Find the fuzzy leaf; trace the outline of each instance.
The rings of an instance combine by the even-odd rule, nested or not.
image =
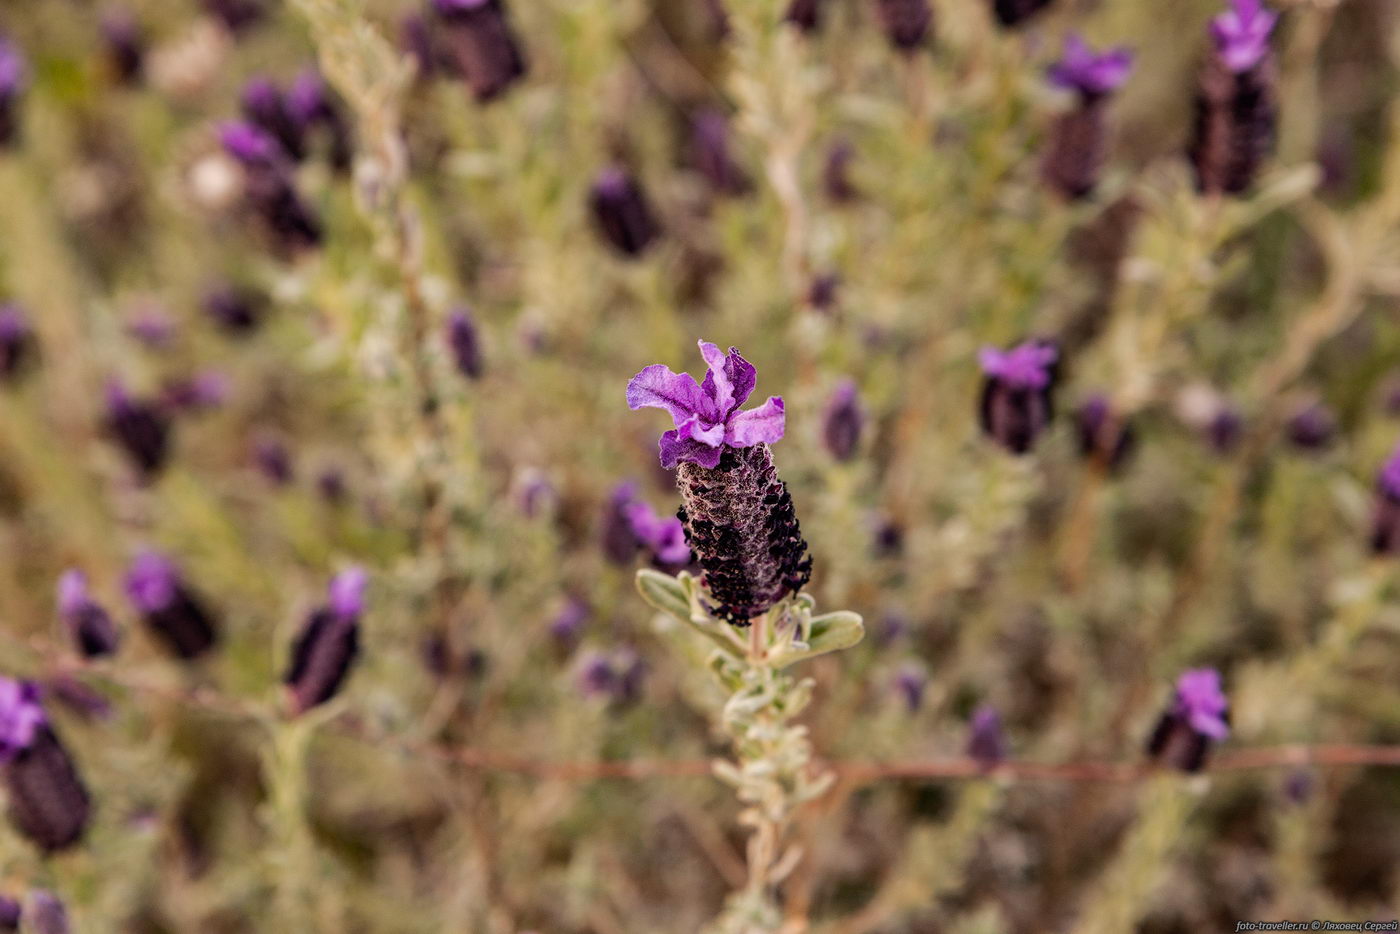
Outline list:
[[[775,659],[776,667],[783,668],[799,661],[820,655],[849,648],[859,643],[864,635],[863,620],[859,615],[849,611],[838,611],[813,618],[810,625],[810,635],[804,649],[795,645]]]
[[[639,569],[636,576],[637,589],[645,600],[656,609],[684,623],[690,623],[690,600],[682,583],[676,578],[651,569]]]

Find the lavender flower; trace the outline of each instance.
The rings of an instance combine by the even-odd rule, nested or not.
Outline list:
[[[117,82],[124,84],[135,84],[142,72],[145,48],[144,38],[139,23],[129,9],[109,10],[100,20],[100,28],[110,69]]]
[[[126,330],[134,339],[149,348],[156,349],[167,347],[175,338],[177,331],[176,323],[164,309],[152,303],[145,303],[129,316],[126,322]]]
[[[554,641],[563,645],[570,646],[577,642],[579,635],[591,612],[589,605],[578,596],[570,596],[566,600],[562,608],[549,624],[549,634]]]
[[[267,480],[275,486],[284,487],[290,485],[296,476],[290,453],[284,443],[279,439],[265,435],[255,441],[253,449],[253,463]]]
[[[162,386],[161,395],[162,404],[168,409],[177,411],[198,412],[218,408],[227,400],[230,392],[229,378],[221,372],[209,370],[198,373],[191,377],[167,380]]]
[[[1397,446],[1378,472],[1376,484],[1377,494],[1372,523],[1371,548],[1376,555],[1394,555],[1400,553],[1400,446]]]
[[[250,208],[260,216],[282,253],[291,254],[317,246],[322,238],[320,222],[295,190],[289,156],[275,137],[262,128],[250,122],[230,122],[221,127],[220,139],[225,151],[243,166],[245,189]]]
[[[80,570],[70,569],[60,576],[57,587],[57,605],[60,618],[79,652],[86,658],[95,658],[115,654],[119,644],[119,636],[115,625],[110,616],[89,594],[85,575]]]
[[[327,603],[309,616],[293,648],[291,663],[284,678],[294,712],[300,714],[331,699],[341,687],[359,653],[359,618],[363,611],[367,574],[362,568],[354,567],[335,575],[329,586]]]
[[[773,396],[757,409],[740,411],[756,385],[756,370],[732,347],[726,356],[714,343],[698,342],[709,369],[702,385],[687,374],[676,374],[664,365],[652,365],[639,372],[626,387],[629,408],[656,407],[669,411],[676,427],[660,437],[661,464],[666,468],[679,467],[677,478],[684,502],[680,515],[690,544],[703,571],[703,582],[718,603],[717,614],[741,626],[807,583],[811,565],[786,485],[778,478],[768,446],[784,436],[783,399]]]
[[[609,653],[594,651],[586,653],[579,661],[577,675],[579,691],[588,697],[607,699],[613,703],[626,704],[639,699],[646,667],[638,654],[630,649],[625,648]]]
[[[171,424],[168,417],[157,403],[132,397],[118,381],[111,381],[107,388],[107,414],[105,424],[106,431],[123,450],[145,480],[153,479],[164,467],[169,456]]]
[[[673,573],[686,567],[691,562],[691,549],[685,538],[684,528],[680,519],[673,517],[661,518],[646,502],[633,501],[624,506],[624,513],[636,541],[650,552],[653,562],[658,568]]]
[[[0,896],[0,931],[18,931],[22,915],[21,906],[17,900],[4,896]]]
[[[630,564],[636,553],[639,543],[628,515],[628,507],[636,500],[637,486],[635,482],[627,481],[616,485],[605,507],[600,538],[604,556],[613,564],[623,566]]]
[[[1053,417],[1052,393],[1058,359],[1058,349],[1048,341],[1032,340],[1004,352],[992,347],[984,347],[979,357],[985,378],[980,404],[980,422],[985,433],[1014,454],[1027,453]]]
[[[517,38],[508,20],[503,0],[432,0],[441,22],[444,52],[450,56],[471,89],[477,101],[484,103],[501,95],[513,84],[524,77],[527,71],[527,63]]]
[[[52,893],[45,890],[36,890],[30,893],[28,907],[25,912],[28,928],[35,934],[70,934],[71,930],[66,909],[60,900]]]
[[[806,298],[808,304],[816,311],[824,313],[829,313],[835,308],[840,278],[831,272],[814,277],[809,287]]]
[[[1311,772],[1302,768],[1297,768],[1289,772],[1283,783],[1283,793],[1288,802],[1296,806],[1302,806],[1311,798],[1314,788],[1314,778]]]
[[[12,146],[18,142],[20,134],[19,100],[28,84],[28,66],[19,48],[7,38],[0,34],[0,148]]]
[[[933,12],[927,0],[876,0],[876,11],[877,17],[890,43],[900,52],[911,53],[925,43],[930,33],[933,21]]]
[[[966,750],[969,757],[973,759],[985,770],[990,771],[1004,761],[1007,755],[1007,746],[1003,731],[1001,716],[994,707],[985,704],[974,710],[970,724],[970,730]]]
[[[1258,0],[1232,0],[1230,8],[1212,21],[1210,28],[1214,49],[1202,72],[1195,107],[1193,133],[1189,151],[1199,190],[1208,194],[1237,194],[1249,188],[1261,164],[1273,145],[1277,124],[1276,73],[1268,40],[1277,20],[1276,15],[1267,11]]]
[[[1107,134],[1104,117],[1104,102],[1126,79],[1132,67],[1132,53],[1121,47],[1097,54],[1075,34],[1067,38],[1063,57],[1048,70],[1050,84],[1077,93],[1076,105],[1057,118],[1051,129],[1049,146],[1042,167],[1042,174],[1049,187],[1072,199],[1085,197],[1095,189],[1107,148]]]
[[[1224,455],[1234,450],[1243,435],[1243,418],[1235,408],[1227,403],[1222,403],[1207,423],[1206,434],[1208,442],[1217,453]]]
[[[187,587],[175,566],[168,558],[155,552],[148,551],[140,554],[131,564],[126,579],[127,594],[136,610],[141,614],[154,635],[178,657],[187,660],[195,659],[210,650],[218,640],[217,618],[204,606],[202,599]]]
[[[823,423],[823,441],[829,453],[838,461],[848,461],[854,457],[864,428],[865,414],[858,398],[856,383],[847,378],[839,384],[828,402]]]
[[[917,712],[922,705],[927,686],[927,676],[922,667],[915,663],[910,662],[901,666],[896,672],[893,683],[894,692],[903,700],[910,714]]]
[[[695,114],[691,121],[691,153],[696,169],[706,180],[716,194],[736,196],[745,194],[752,190],[752,183],[748,176],[733,158],[730,145],[728,120],[722,112],[712,109],[704,109]]]
[[[1051,4],[1053,0],[993,0],[992,4],[993,12],[997,20],[1005,27],[1009,28],[1017,26],[1039,13]]]
[[[836,139],[827,151],[823,174],[823,187],[827,197],[836,204],[846,204],[859,199],[861,193],[850,178],[850,168],[855,156],[855,149],[847,139]]]
[[[34,342],[30,325],[26,317],[18,306],[12,304],[0,305],[0,381],[8,381],[14,379],[21,371],[34,352]]]
[[[284,98],[285,110],[302,139],[318,131],[323,131],[328,142],[329,163],[338,171],[344,171],[351,166],[353,148],[349,126],[318,71],[312,67],[300,72],[293,81]]]
[[[1286,433],[1289,440],[1293,445],[1302,450],[1315,452],[1325,450],[1335,439],[1338,428],[1335,416],[1327,407],[1319,403],[1313,403],[1300,408],[1289,420],[1286,426]]]
[[[265,302],[261,296],[231,284],[218,284],[207,290],[203,298],[202,307],[206,315],[223,330],[231,334],[240,335],[253,331],[261,320]]]
[[[289,158],[300,161],[304,154],[303,136],[299,124],[293,119],[282,91],[274,81],[266,77],[259,76],[252,79],[245,85],[241,97],[241,109],[245,119],[274,138]]]
[[[16,830],[45,852],[61,850],[77,842],[85,830],[90,810],[89,796],[65,748],[50,726],[40,703],[38,688],[34,684],[0,677],[0,770],[7,792],[9,817]]]
[[[339,467],[331,465],[322,468],[318,473],[315,481],[317,492],[324,501],[334,506],[343,503],[347,495],[345,475]]]
[[[791,24],[805,33],[811,33],[820,28],[823,11],[826,0],[791,0],[784,15],[784,21]]]
[[[1113,410],[1107,397],[1101,394],[1093,394],[1075,412],[1075,422],[1081,455],[1103,470],[1110,471],[1120,467],[1135,445],[1135,435],[1132,430]]]
[[[1215,669],[1186,670],[1178,679],[1172,704],[1159,720],[1148,742],[1148,753],[1158,761],[1187,772],[1196,772],[1202,768],[1211,743],[1223,740],[1229,736],[1228,702],[1222,690],[1220,674]]]
[[[590,197],[590,206],[594,220],[605,239],[625,257],[638,257],[660,236],[661,229],[650,203],[636,179],[624,169],[612,167],[601,172],[593,184]]]
[[[480,337],[470,309],[465,307],[459,307],[448,316],[447,341],[456,367],[463,376],[472,380],[479,379],[483,372],[482,351]]]

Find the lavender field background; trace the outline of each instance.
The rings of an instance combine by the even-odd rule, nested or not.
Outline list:
[[[1400,318],[1400,4],[1390,0],[1169,0],[825,0],[207,0],[0,4],[0,785],[0,931],[317,932],[992,934],[1234,931],[1239,920],[1392,920],[1400,915]],[[765,435],[811,555],[811,581],[745,630],[713,620],[707,558],[675,521],[678,473],[657,462],[663,414],[628,410],[628,381],[651,364],[705,376],[697,340],[737,348],[758,373],[751,408],[780,396],[781,440]],[[802,637],[824,652],[779,673],[757,640]],[[779,686],[769,707],[739,708],[758,678]]]

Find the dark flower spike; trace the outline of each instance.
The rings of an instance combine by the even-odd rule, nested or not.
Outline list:
[[[784,14],[784,21],[791,24],[805,33],[812,33],[819,29],[827,0],[791,0]]]
[[[1076,106],[1057,117],[1052,127],[1042,173],[1048,185],[1069,199],[1085,197],[1095,188],[1107,149],[1107,135],[1103,105],[1108,96],[1126,80],[1132,65],[1131,53],[1120,47],[1098,55],[1075,34],[1067,38],[1063,58],[1049,68],[1048,75],[1051,85],[1077,93]]]
[[[19,141],[20,131],[19,102],[28,83],[28,66],[18,47],[7,38],[0,34],[0,147],[12,146]]]
[[[448,318],[447,339],[454,363],[459,373],[471,380],[479,379],[484,371],[480,336],[470,309],[462,306],[451,312]]]
[[[228,284],[220,284],[210,288],[203,297],[202,307],[208,317],[229,334],[245,334],[255,329],[262,317],[263,303],[261,296]]]
[[[33,934],[72,934],[66,908],[54,894],[45,890],[35,890],[30,894],[28,907],[25,912],[26,923]]]
[[[1230,8],[1210,23],[1214,49],[1202,72],[1195,107],[1195,117],[1189,154],[1196,176],[1198,189],[1204,193],[1238,194],[1249,187],[1274,143],[1277,119],[1276,73],[1268,40],[1278,19],[1257,0],[1233,0]]]
[[[588,697],[601,698],[617,703],[629,703],[639,699],[646,666],[634,650],[624,648],[610,653],[591,651],[581,657],[578,664],[577,673],[579,692]]]
[[[745,194],[752,190],[752,183],[748,176],[732,157],[729,135],[729,121],[721,111],[706,108],[695,114],[691,121],[691,150],[696,169],[702,175],[717,194],[736,196]]]
[[[161,396],[162,403],[169,409],[185,412],[200,412],[218,408],[228,399],[231,387],[228,377],[219,371],[202,371],[191,377],[168,380],[162,387]]]
[[[855,155],[855,150],[848,140],[838,138],[828,150],[823,173],[823,186],[828,198],[839,205],[856,201],[861,193],[850,178],[850,167]]]
[[[243,166],[246,193],[250,205],[262,218],[282,252],[290,254],[319,245],[322,237],[320,222],[294,189],[291,160],[276,138],[261,127],[249,122],[225,123],[220,129],[220,140],[225,151]]]
[[[895,674],[893,685],[894,691],[903,701],[911,714],[917,712],[922,705],[927,686],[927,676],[923,668],[916,663],[910,662],[901,666]]]
[[[41,705],[37,687],[32,683],[0,678],[0,769],[7,792],[9,817],[16,830],[45,852],[60,851],[78,842],[86,827],[90,810],[89,796],[65,748],[51,728]]]
[[[15,304],[0,305],[0,382],[11,380],[17,376],[34,353],[34,345],[32,330],[25,315]]]
[[[527,71],[527,61],[507,16],[503,0],[431,0],[442,23],[444,52],[452,58],[458,72],[464,77],[478,102],[487,102],[503,94],[510,86],[524,77]]]
[[[978,763],[981,768],[990,771],[1007,758],[1007,747],[1000,714],[993,706],[983,704],[976,709],[972,715],[967,746],[967,755]]]
[[[290,113],[287,101],[281,89],[271,79],[259,76],[252,79],[245,85],[241,97],[241,110],[246,120],[274,137],[288,156],[294,160],[300,160],[304,153],[302,130]]]
[[[1336,418],[1327,407],[1319,403],[1312,403],[1301,408],[1289,420],[1286,427],[1286,433],[1289,440],[1295,447],[1305,451],[1316,452],[1324,450],[1330,446],[1335,439],[1338,429]]]
[[[1101,394],[1095,394],[1085,401],[1075,413],[1075,422],[1081,455],[1102,469],[1112,471],[1121,466],[1135,445],[1135,433],[1112,409],[1109,399]]]
[[[329,161],[336,170],[345,171],[351,166],[353,152],[351,134],[346,121],[320,74],[315,68],[307,68],[297,75],[285,96],[285,109],[304,145],[305,136],[323,129],[329,143]]]
[[[331,699],[339,691],[359,653],[359,620],[364,608],[364,592],[369,578],[363,568],[353,567],[336,575],[330,583],[327,604],[311,613],[293,648],[291,663],[284,680],[289,692],[293,713],[300,714]]]
[[[933,12],[928,0],[875,0],[877,17],[891,45],[901,52],[910,53],[922,46],[928,38],[933,24]]]
[[[623,510],[635,540],[649,551],[655,566],[670,573],[675,573],[691,563],[691,549],[686,540],[682,522],[676,517],[661,518],[646,502],[632,501],[627,504]]]
[[[76,648],[85,658],[95,658],[114,654],[119,646],[119,636],[115,625],[108,613],[92,599],[88,591],[86,577],[81,571],[72,568],[60,576],[57,587],[57,603],[59,615]]]
[[[128,596],[155,636],[177,656],[186,660],[197,658],[213,647],[218,639],[217,620],[204,606],[201,599],[185,585],[173,563],[163,555],[150,551],[139,554],[128,570],[126,585]]]
[[[1377,493],[1371,532],[1371,550],[1378,555],[1400,555],[1400,446],[1397,446],[1378,472],[1376,484]]]
[[[263,437],[256,440],[253,449],[253,463],[266,479],[275,486],[284,487],[292,483],[295,478],[295,471],[290,453],[286,445],[279,439],[271,437]]]
[[[232,32],[240,32],[255,24],[265,16],[265,10],[261,0],[205,0],[204,6],[207,11],[222,22]]]
[[[593,217],[605,239],[625,257],[640,256],[660,236],[661,228],[649,200],[635,178],[623,169],[613,166],[602,171],[593,184],[590,196],[590,205]]]
[[[1202,668],[1185,671],[1178,680],[1172,704],[1159,720],[1148,742],[1148,753],[1160,763],[1187,772],[1196,772],[1202,768],[1211,744],[1229,737],[1228,702],[1221,688],[1221,680],[1218,670]]]
[[[100,29],[106,49],[107,58],[114,77],[120,84],[135,84],[139,79],[142,72],[145,48],[144,38],[139,23],[129,10],[111,10],[103,16],[100,22]]]
[[[169,455],[171,426],[168,417],[157,403],[133,398],[119,382],[111,381],[107,388],[107,413],[105,426],[108,433],[124,451],[143,477],[148,480],[159,474],[166,464]]]
[[[980,421],[984,432],[1015,455],[1027,453],[1053,417],[1052,393],[1059,350],[1051,343],[1034,339],[1006,351],[986,346],[979,355],[985,378],[980,404]]]
[[[18,931],[22,915],[21,906],[17,900],[6,896],[0,896],[0,931]]]
[[[992,6],[994,15],[1000,24],[1008,28],[1017,26],[1034,16],[1052,4],[1053,0],[993,0]]]
[[[709,369],[702,384],[661,364],[645,368],[628,383],[627,396],[629,408],[656,407],[670,412],[676,428],[663,434],[659,445],[663,467],[679,467],[677,478],[684,504],[680,513],[688,541],[702,570],[702,581],[718,604],[716,614],[742,626],[806,584],[811,565],[786,485],[778,478],[768,446],[784,436],[784,409],[781,397],[771,397],[758,409],[739,410],[756,386],[756,370],[733,348],[725,355],[716,345],[701,341],[699,346]]]
[[[568,646],[576,642],[591,612],[588,604],[576,596],[569,596],[562,608],[549,625],[550,636],[558,643]]]
[[[823,423],[823,441],[828,451],[834,459],[845,462],[853,458],[859,445],[865,422],[865,413],[859,401],[856,383],[847,378],[839,384],[828,402]]]

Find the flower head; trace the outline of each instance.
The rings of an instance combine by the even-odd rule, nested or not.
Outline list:
[[[32,744],[39,730],[47,721],[40,702],[38,689],[35,683],[0,677],[0,762],[7,761]]]
[[[1229,736],[1229,727],[1225,715],[1228,708],[1228,702],[1222,690],[1220,673],[1214,669],[1203,668],[1187,670],[1178,679],[1173,710],[1199,735],[1215,740],[1223,740]]]
[[[221,145],[228,154],[246,167],[263,167],[276,164],[282,161],[285,155],[282,146],[274,136],[261,127],[247,121],[227,121],[219,127],[219,137]]]
[[[1064,52],[1060,60],[1051,65],[1047,72],[1050,83],[1059,88],[1078,92],[1086,98],[1097,98],[1116,90],[1125,82],[1132,68],[1133,58],[1131,51],[1124,47],[1116,47],[1097,54],[1078,34],[1071,34],[1065,39]]]
[[[145,551],[138,555],[130,566],[126,579],[127,594],[137,609],[144,613],[158,612],[167,608],[175,600],[179,581],[178,571],[171,560],[155,551]]]
[[[969,756],[974,759],[985,769],[993,768],[1006,758],[1006,742],[1003,731],[1001,716],[995,708],[984,703],[974,711],[971,719],[967,750]]]
[[[1000,381],[1012,388],[1026,390],[1039,390],[1047,388],[1052,380],[1054,364],[1058,361],[1058,350],[1054,345],[1040,341],[1029,341],[1005,351],[987,345],[979,352],[979,361],[984,374]]]
[[[447,342],[457,369],[464,376],[470,379],[478,379],[482,374],[483,370],[481,340],[470,310],[464,306],[453,310],[449,316],[447,331]]]
[[[363,567],[353,566],[333,577],[328,588],[328,606],[332,613],[343,619],[357,618],[364,610],[364,594],[368,581],[368,575]]]
[[[701,340],[698,345],[709,368],[702,385],[687,373],[676,374],[662,363],[646,367],[629,382],[626,395],[629,408],[656,407],[669,411],[676,427],[662,435],[659,444],[661,465],[669,469],[683,461],[713,469],[718,466],[725,448],[743,449],[761,443],[771,444],[783,438],[785,425],[784,404],[781,397],[770,397],[758,408],[740,411],[756,385],[756,369],[732,347],[726,356],[716,345]]]
[[[636,499],[623,507],[623,512],[636,539],[650,551],[657,563],[664,566],[681,567],[690,562],[691,550],[685,538],[683,524],[677,517],[661,517],[645,502]]]
[[[901,666],[897,671],[893,680],[894,691],[904,702],[909,712],[914,713],[921,707],[927,685],[927,675],[922,667],[918,663],[910,662]]]
[[[1220,58],[1229,70],[1236,73],[1248,71],[1264,58],[1268,51],[1268,39],[1277,21],[1277,15],[1268,11],[1259,0],[1232,0],[1230,8],[1210,21],[1210,31]]]
[[[7,38],[0,36],[0,97],[11,97],[24,89],[28,80],[28,66],[19,48]]]
[[[839,384],[829,400],[823,423],[823,441],[829,453],[838,461],[848,461],[855,455],[864,428],[865,414],[858,397],[857,387],[853,380],[846,379]]]
[[[1400,502],[1400,445],[1397,445],[1385,462],[1378,474],[1377,481],[1378,487],[1382,494],[1391,499]]]

